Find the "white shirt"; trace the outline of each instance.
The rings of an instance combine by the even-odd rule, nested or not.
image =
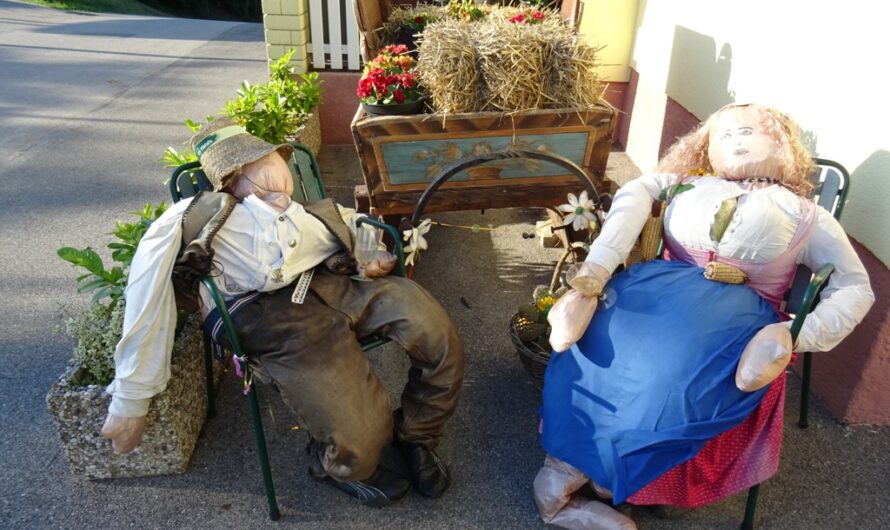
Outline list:
[[[721,256],[753,262],[767,262],[779,256],[789,247],[801,218],[799,196],[778,185],[749,189],[741,182],[712,177],[702,177],[693,182],[694,188],[675,195],[665,215],[665,230],[684,247],[712,251]],[[797,351],[827,351],[835,347],[864,317],[874,300],[867,273],[839,223],[827,211],[819,207],[811,234],[797,258],[797,262],[804,264],[814,271],[825,264],[831,263],[835,268],[816,308],[805,320],[797,342]],[[653,202],[666,187],[676,182],[675,176],[667,174],[643,175],[623,186],[615,196],[603,230],[592,245],[587,260],[599,264],[611,272],[626,259],[645,223]],[[719,243],[711,240],[710,230],[716,213],[723,201],[733,197],[738,199],[736,210]]]
[[[174,204],[150,226],[137,248],[130,270],[125,294],[126,304],[122,337],[115,351],[116,378],[106,390],[113,395],[109,413],[123,417],[145,416],[151,398],[165,389],[170,376],[170,356],[173,345],[177,313],[171,278],[172,269],[181,245],[182,231],[181,224],[182,216],[192,199],[186,199]],[[291,283],[301,273],[315,266],[340,249],[339,243],[317,218],[307,213],[301,204],[293,203],[283,212],[279,212],[252,194],[236,206],[210,244],[215,251],[214,264],[218,287],[226,298],[252,291],[274,291]],[[339,207],[345,222],[354,230],[357,216],[353,210]],[[200,291],[206,309],[216,307],[202,284]]]

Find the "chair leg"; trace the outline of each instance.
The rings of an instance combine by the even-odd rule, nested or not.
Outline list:
[[[212,418],[216,416],[215,401],[215,393],[213,373],[213,360],[211,340],[209,335],[205,329],[203,336],[203,342],[205,361],[206,389],[207,389],[207,417]]]
[[[275,521],[280,518],[280,513],[274,489],[265,438],[260,413],[258,402],[256,385],[251,382],[249,390],[248,397],[257,449],[260,462],[269,509],[269,515],[271,520]],[[249,377],[246,373],[244,377]]]
[[[801,399],[798,426],[802,429],[806,429],[808,426],[808,413],[810,386],[812,359],[812,354],[809,352],[805,352],[804,355],[801,394]]]
[[[760,485],[758,484],[749,489],[744,517],[741,527],[742,530],[753,530],[755,513],[759,493]]]

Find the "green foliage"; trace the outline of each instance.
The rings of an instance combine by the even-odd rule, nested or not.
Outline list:
[[[122,335],[124,308],[122,297],[127,281],[127,276],[138,245],[149,227],[168,207],[163,202],[156,206],[147,203],[140,211],[131,212],[138,218],[130,223],[117,221],[113,230],[109,234],[116,238],[106,246],[111,250],[112,260],[116,265],[106,270],[102,259],[92,248],[77,249],[70,247],[60,248],[57,252],[62,259],[88,272],[77,278],[79,292],[94,292],[90,305],[80,316],[66,320],[65,333],[76,340],[73,359],[77,366],[83,369],[82,377],[74,383],[83,386],[94,384],[108,385],[114,377],[113,353]],[[102,303],[107,297],[108,303]]]
[[[65,334],[77,340],[72,357],[77,366],[84,369],[79,378],[72,382],[78,386],[85,386],[93,384],[106,386],[114,379],[115,369],[113,355],[117,344],[121,338],[123,326],[124,304],[120,303],[113,306],[93,303],[77,318],[69,318],[66,323]]]
[[[141,211],[131,212],[139,218],[132,223],[117,221],[114,230],[109,234],[116,237],[118,241],[113,241],[106,246],[112,251],[112,260],[119,264],[107,270],[101,257],[91,248],[78,249],[70,247],[60,248],[57,252],[60,258],[87,271],[75,280],[79,283],[78,292],[94,292],[91,305],[101,304],[103,299],[109,298],[108,307],[112,308],[117,305],[126,286],[128,270],[139,242],[152,222],[158,218],[168,207],[162,202],[157,207],[147,203]]]
[[[252,85],[245,80],[236,93],[236,97],[226,102],[224,113],[230,118],[245,127],[248,132],[271,143],[283,143],[299,129],[307,120],[312,111],[321,103],[321,82],[317,72],[300,74],[301,83],[292,77],[293,69],[290,65],[290,59],[294,53],[293,49],[271,64],[270,80],[266,84]]]

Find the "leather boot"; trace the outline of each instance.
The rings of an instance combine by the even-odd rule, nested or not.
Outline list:
[[[375,471],[369,478],[358,481],[339,481],[328,475],[323,469],[320,462],[320,455],[324,447],[322,443],[311,437],[306,452],[310,454],[309,474],[315,479],[329,484],[356,498],[365,505],[378,508],[387,506],[402,498],[410,488],[404,461],[397,448],[392,443],[386,446]]]
[[[432,498],[436,498],[442,495],[451,484],[450,471],[434,450],[419,443],[400,441],[397,444],[407,464],[412,486],[421,495]]]

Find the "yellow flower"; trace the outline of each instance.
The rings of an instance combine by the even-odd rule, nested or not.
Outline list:
[[[555,302],[555,298],[551,295],[546,295],[539,300],[536,305],[539,311],[544,311],[551,307]]]

